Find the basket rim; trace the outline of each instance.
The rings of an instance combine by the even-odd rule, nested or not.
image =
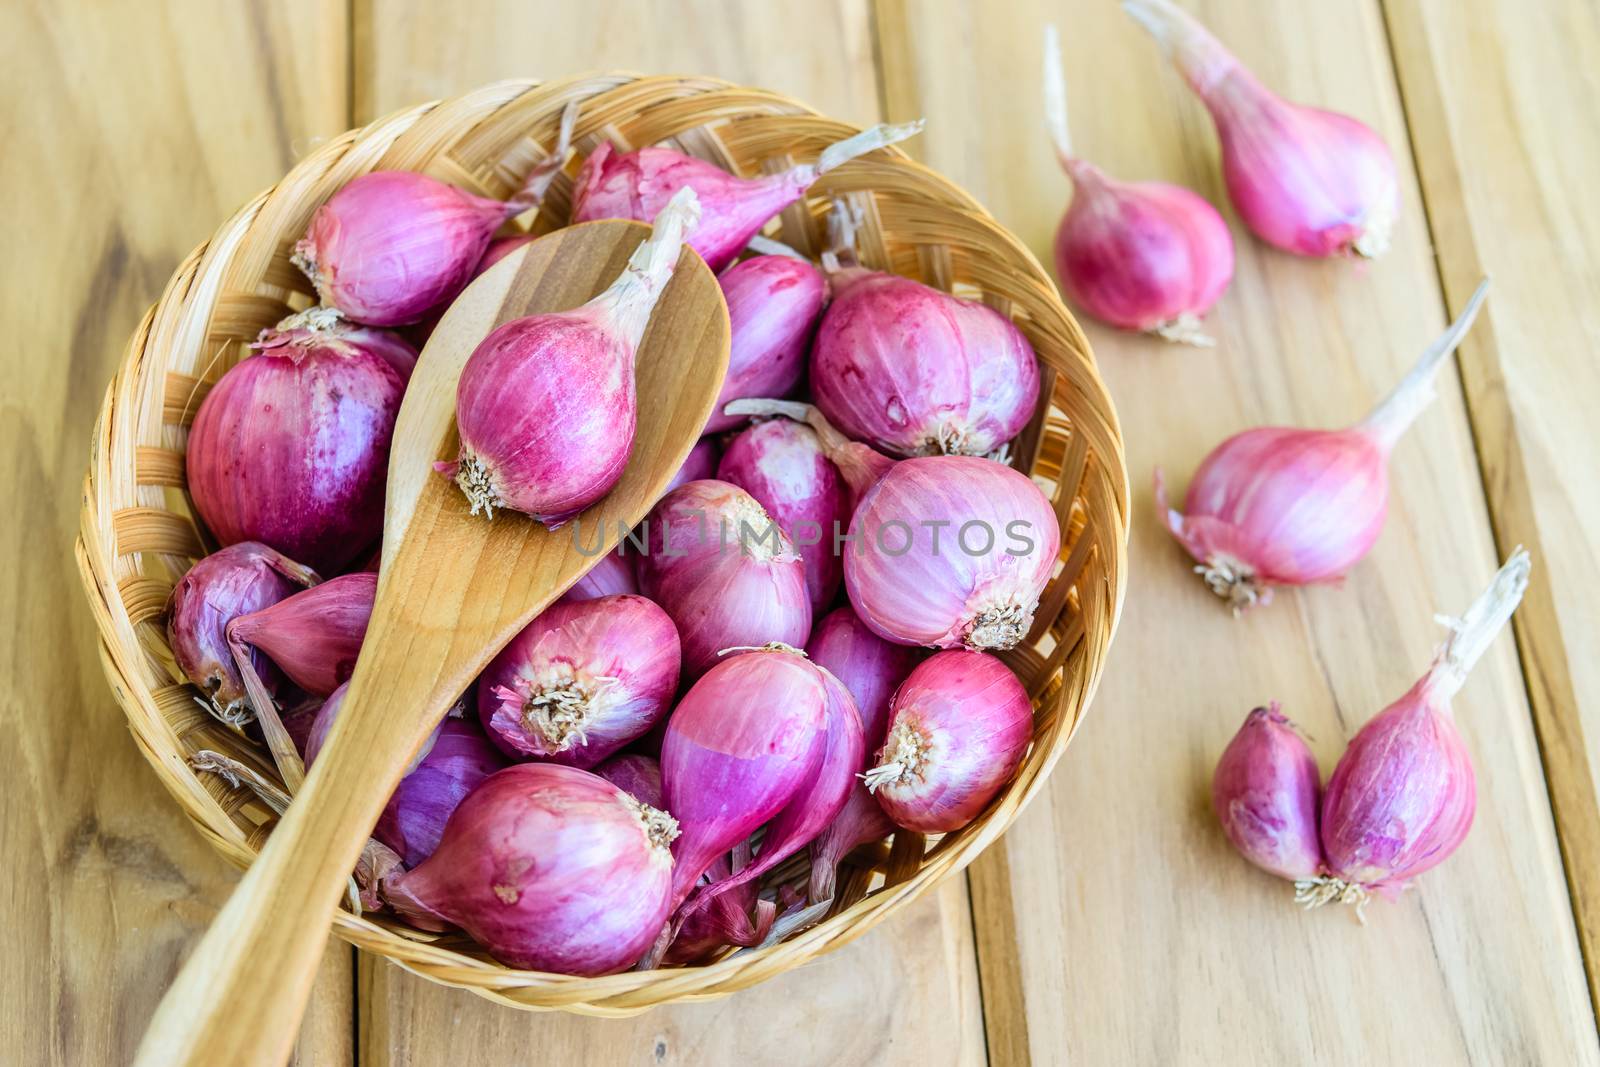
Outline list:
[[[1042,286],[1040,294],[1075,331],[1097,414],[1104,417],[1111,447],[1098,449],[1099,469],[1110,477],[1111,537],[1090,548],[1113,556],[1102,568],[1112,576],[1103,610],[1108,621],[1089,669],[1075,693],[1076,713],[1024,788],[1004,790],[1005,811],[995,809],[936,847],[914,875],[880,889],[779,944],[735,952],[706,965],[590,978],[513,969],[400,933],[400,927],[339,909],[332,928],[343,939],[434,981],[470,989],[481,996],[520,1009],[573,1011],[600,1016],[631,1015],[661,1003],[722,997],[852,941],[964,867],[1004,832],[1039,791],[1078,729],[1103,677],[1106,651],[1116,634],[1126,593],[1130,492],[1120,422],[1086,340],[1033,252],[992,217],[968,191],[892,146],[883,152],[901,166],[958,195],[958,210],[993,233]],[[771,103],[780,116],[825,118],[819,111],[789,97],[711,77],[604,71],[551,80],[512,79],[490,83],[460,95],[402,108],[324,141],[269,187],[248,200],[178,265],[157,302],[141,317],[103,400],[94,428],[75,552],[100,639],[102,667],[142,752],[202,835],[237,867],[247,867],[256,850],[222,803],[183,757],[184,742],[158,710],[153,694],[140,682],[136,659],[144,654],[116,576],[121,555],[104,549],[115,513],[108,498],[115,463],[136,457],[138,424],[151,414],[130,392],[160,357],[158,350],[173,328],[203,329],[209,322],[221,284],[221,268],[251,234],[251,226],[285,185],[331,172],[352,147],[396,137],[439,107],[479,99],[508,104],[532,91],[571,92],[584,87],[672,87],[706,93],[733,92]],[[538,1003],[508,995],[517,990],[541,992]],[[1055,695],[1057,710],[1068,700],[1069,687],[1062,683]]]

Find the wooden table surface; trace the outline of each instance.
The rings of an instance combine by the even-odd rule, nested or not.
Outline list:
[[[1600,7],[1583,0],[1194,0],[1189,3],[1264,79],[1290,97],[1358,115],[1386,136],[1399,161],[1403,207],[1392,252],[1373,265],[1298,261],[1238,236],[1238,276],[1211,321],[1219,347],[1189,351],[1088,326],[1125,427],[1136,511],[1127,609],[1103,687],[1049,790],[963,878],[836,955],[740,996],[615,1022],[508,1011],[334,946],[296,1054],[301,1064],[1144,1063],[1598,1063],[1593,981],[1600,955],[1600,506],[1593,468],[1600,449]],[[608,68],[711,74],[777,89],[855,123],[926,115],[928,129],[909,149],[968,188],[1043,258],[1068,191],[1041,133],[1038,70],[1041,25],[1062,27],[1077,149],[1121,176],[1178,180],[1225,204],[1205,113],[1111,0],[879,0],[494,2],[21,0],[0,13],[8,254],[0,266],[3,351],[3,604],[0,853],[8,872],[0,947],[0,1061],[68,1065],[124,1062],[179,961],[231,888],[235,876],[184,822],[134,747],[103,679],[71,556],[89,429],[126,337],[186,251],[321,139],[398,107],[500,78]],[[1296,912],[1281,885],[1231,856],[1206,807],[1210,766],[1249,708],[1274,697],[1309,731],[1326,772],[1349,735],[1419,675],[1440,635],[1431,615],[1462,608],[1516,543],[1533,551],[1535,579],[1511,640],[1498,641],[1454,705],[1480,777],[1478,821],[1460,852],[1396,904],[1374,904],[1364,927],[1343,911]],[[1376,549],[1343,586],[1291,594],[1236,622],[1205,592],[1152,515],[1149,472],[1160,463],[1181,483],[1213,442],[1255,423],[1346,424],[1386,390],[1486,273],[1495,278],[1487,311],[1442,384],[1440,400],[1396,451],[1391,516]]]

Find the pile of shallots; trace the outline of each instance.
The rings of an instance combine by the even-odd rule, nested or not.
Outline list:
[[[1529,557],[1519,549],[1462,619],[1421,681],[1356,733],[1323,792],[1312,752],[1276,703],[1252,710],[1215,770],[1212,802],[1228,838],[1253,863],[1295,883],[1297,900],[1309,906],[1339,901],[1364,905],[1370,893],[1392,897],[1416,875],[1443,861],[1464,839],[1474,814],[1475,784],[1471,764],[1450,717],[1449,698],[1518,604],[1528,581]],[[1388,455],[1434,398],[1434,379],[1469,330],[1488,292],[1485,279],[1459,316],[1367,417],[1340,431],[1264,426],[1233,435],[1207,454],[1190,481],[1181,511],[1169,507],[1162,471],[1155,470],[1155,502],[1163,523],[1195,562],[1194,570],[1236,613],[1270,602],[1274,587],[1337,582],[1372,549],[1388,513]],[[1170,0],[1123,0],[1122,6],[1157,42],[1215,119],[1226,191],[1241,221],[1264,242],[1298,255],[1376,257],[1386,249],[1399,204],[1395,168],[1388,148],[1374,131],[1349,116],[1286,102],[1262,85],[1212,33]],[[1055,258],[1062,289],[1086,312],[1115,326],[1192,344],[1211,345],[1199,324],[1231,281],[1235,254],[1227,224],[1214,207],[1188,189],[1162,182],[1120,182],[1072,152],[1059,38],[1047,27],[1044,55],[1045,116],[1058,159],[1074,185],[1074,196],[1056,234]]]
[[[425,930],[463,931],[508,966],[580,975],[705,960],[784,936],[827,913],[842,884],[860,896],[894,833],[949,834],[976,820],[1011,780],[1034,737],[1030,694],[996,654],[1025,640],[1061,547],[1055,508],[1031,479],[997,460],[1036,412],[1041,381],[1030,342],[999,312],[857,262],[851,214],[838,205],[824,262],[747,250],[766,224],[829,170],[919,130],[920,124],[869,129],[784,172],[748,181],[666,147],[593,150],[576,173],[571,221],[624,217],[653,223],[620,276],[582,308],[508,321],[485,337],[465,363],[456,396],[460,454],[439,467],[482,521],[582,526],[582,511],[612,489],[634,450],[634,354],[685,245],[719,271],[732,326],[730,366],[705,436],[646,520],[498,653],[425,744],[389,801],[355,876],[361,906],[389,908]],[[336,718],[374,605],[389,443],[421,338],[470,281],[530,240],[511,220],[536,209],[567,162],[575,115],[567,112],[555,148],[508,201],[487,200],[413,172],[376,172],[352,180],[319,208],[294,256],[323,301],[264,332],[251,355],[225,373],[199,406],[187,452],[194,509],[222,549],[199,561],[174,590],[168,624],[175,662],[221,720],[266,742],[292,795]],[[260,776],[209,753],[203,766],[259,784]]]

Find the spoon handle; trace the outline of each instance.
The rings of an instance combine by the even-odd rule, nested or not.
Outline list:
[[[368,643],[376,655],[364,656],[335,726],[301,790],[163,998],[140,1045],[135,1062],[138,1067],[217,1067],[280,1067],[288,1058],[342,892],[363,846],[405,766],[439,717],[417,705],[419,673],[430,666],[415,660],[416,647],[404,649],[409,663],[382,653],[383,643]],[[454,694],[432,696],[423,703],[442,712]],[[362,705],[384,710],[385,714],[363,714]]]

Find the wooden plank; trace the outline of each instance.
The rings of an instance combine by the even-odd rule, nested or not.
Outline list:
[[[1277,603],[1236,622],[1204,591],[1151,512],[1150,469],[1161,463],[1181,487],[1204,452],[1230,432],[1268,422],[1334,426],[1359,417],[1446,322],[1381,15],[1369,0],[1317,5],[1209,0],[1193,5],[1270,85],[1372,122],[1397,150],[1404,210],[1391,254],[1373,265],[1298,261],[1239,236],[1238,277],[1210,324],[1221,342],[1214,351],[1180,349],[1094,327],[1090,333],[1124,422],[1136,507],[1127,611],[1101,694],[1049,792],[1003,840],[1009,874],[1002,900],[1014,923],[990,922],[990,877],[973,877],[980,958],[1016,956],[1023,999],[984,998],[991,1049],[1023,1038],[1034,1062],[1597,1062],[1595,1031],[1524,688],[1510,640],[1498,643],[1454,705],[1480,781],[1477,823],[1461,850],[1396,904],[1374,904],[1364,928],[1344,913],[1297,913],[1282,885],[1230,854],[1206,802],[1211,766],[1249,707],[1277,697],[1312,736],[1325,772],[1351,732],[1415,680],[1440,636],[1432,613],[1462,608],[1492,572],[1497,560],[1459,384],[1448,371],[1440,400],[1396,451],[1390,520],[1375,551],[1341,587],[1282,594]],[[1041,132],[1037,50],[1044,21],[1061,19],[1078,149],[1119,176],[1182,181],[1222,204],[1214,138],[1203,110],[1116,5],[880,3],[888,118],[927,114],[924,157],[974,192],[1043,257],[1068,193]],[[1545,307],[1509,285],[1491,295],[1491,317],[1509,322]],[[1537,354],[1570,369],[1594,344]],[[1516,138],[1500,137],[1497,151],[1519,152]],[[1564,172],[1580,197],[1582,170]],[[1549,285],[1550,266],[1526,274]],[[1570,70],[1592,80],[1593,62]],[[1588,104],[1571,101],[1573,123]]]
[[[360,1052],[364,1065],[427,1064],[471,1048],[475,1064],[526,1063],[533,1048],[548,1062],[717,1064],[735,1062],[852,1063],[885,1057],[913,1062],[974,1063],[983,1059],[983,1034],[964,882],[957,881],[875,932],[819,963],[724,1001],[657,1010],[636,1019],[600,1021],[561,1015],[531,1015],[488,1004],[463,992],[437,987],[368,956],[359,960]],[[478,8],[473,21],[495,31],[463,34],[452,11],[394,0],[376,0],[356,5],[356,91],[358,117],[365,120],[417,101],[461,91],[498,77],[553,77],[594,69],[702,73],[790,93],[839,118],[866,124],[879,116],[869,11],[863,0],[802,5],[660,4],[640,0],[571,9],[506,1]]]
[[[10,144],[0,164],[0,189],[12,206],[0,307],[9,335],[0,427],[0,487],[25,520],[0,524],[0,552],[9,563],[0,591],[0,616],[9,621],[0,648],[0,774],[7,798],[0,813],[0,849],[10,870],[0,951],[10,963],[0,985],[0,1025],[6,1062],[68,1065],[126,1062],[176,966],[234,884],[235,874],[184,820],[132,743],[100,668],[93,628],[82,606],[71,552],[91,425],[126,338],[182,257],[242,201],[281,175],[312,139],[346,126],[344,8],[321,3],[112,5],[73,1],[8,4],[0,21],[0,92]],[[298,1063],[351,1063],[351,950],[332,954],[299,1047]]]
[[[1594,492],[1593,458],[1600,454],[1600,422],[1593,417],[1594,398],[1600,395],[1600,305],[1600,213],[1591,188],[1600,167],[1600,132],[1592,118],[1600,85],[1600,8],[1579,2],[1484,0],[1447,4],[1384,4],[1442,280],[1452,306],[1458,306],[1478,276],[1495,277],[1495,304],[1461,355],[1462,374],[1497,540],[1503,549],[1521,542],[1544,562],[1517,618],[1523,665],[1594,997],[1600,995],[1600,909],[1600,687],[1600,612],[1595,611],[1594,590],[1600,587],[1600,495]]]

